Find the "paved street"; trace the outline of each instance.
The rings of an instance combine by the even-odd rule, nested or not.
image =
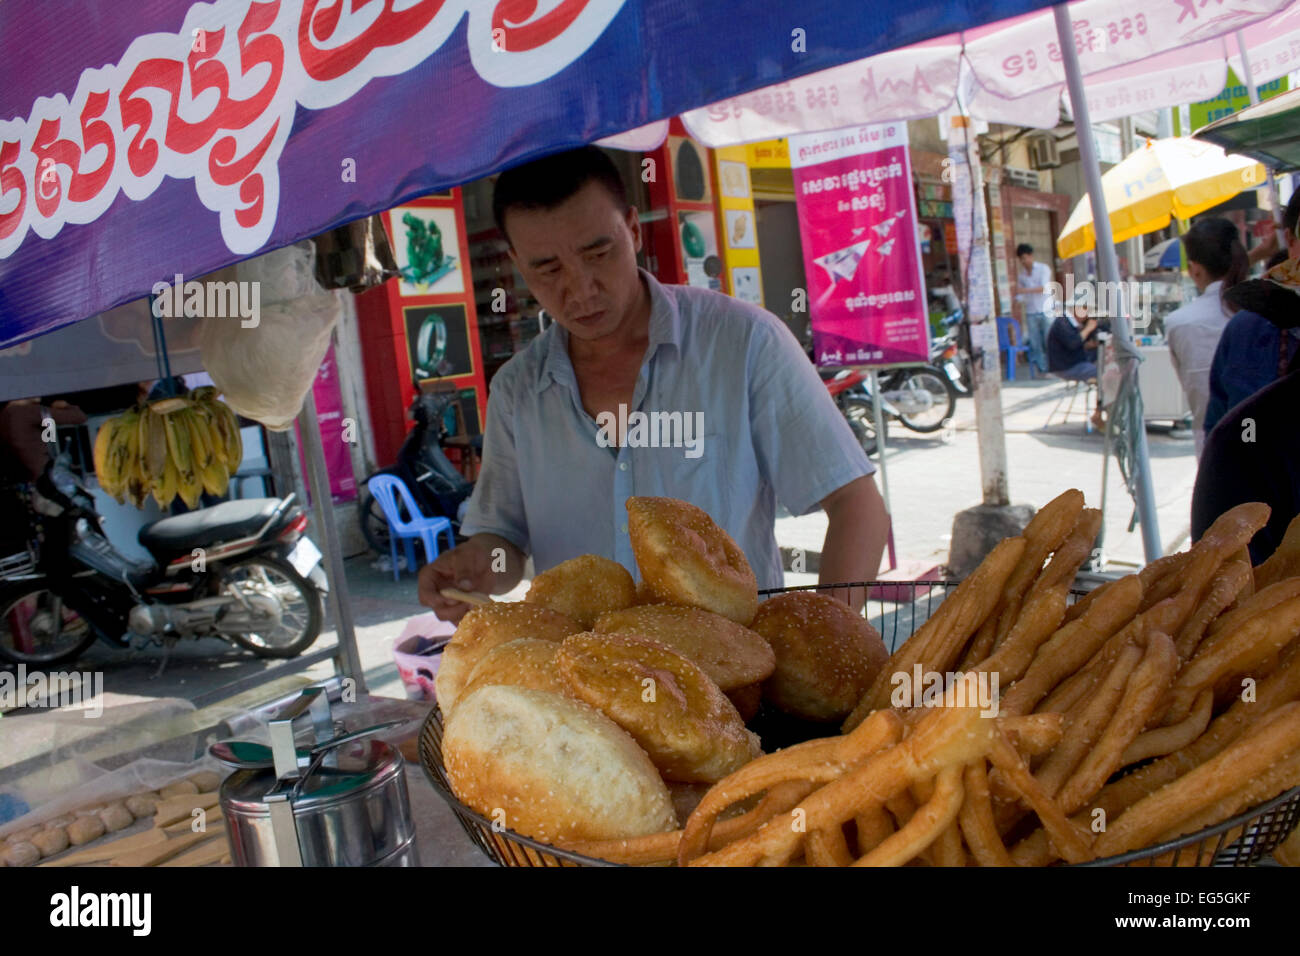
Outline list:
[[[899,558],[935,565],[945,561],[954,513],[980,502],[981,492],[972,400],[960,400],[952,432],[946,437],[914,434],[895,422],[891,427],[887,471]],[[1045,424],[1065,386],[1053,380],[1011,383],[1003,392],[1012,502],[1040,506],[1069,486],[1082,489],[1090,506],[1100,505],[1102,437],[1085,433],[1081,395],[1069,420]],[[96,645],[78,665],[78,669],[102,671],[109,707],[163,697],[189,698],[276,664],[260,661],[217,640],[181,644],[163,676],[155,676],[160,652],[156,647],[128,653]],[[346,561],[362,662],[371,692],[403,697],[390,649],[408,617],[425,612],[415,598],[415,578],[407,572],[398,583],[377,567],[372,555],[360,555]],[[1162,541],[1170,549],[1184,547],[1195,467],[1191,439],[1151,428],[1149,434]],[[1133,508],[1112,460],[1106,519],[1106,555],[1119,568],[1142,563],[1141,533],[1127,530]],[[776,537],[783,548],[803,548],[813,569],[827,525],[821,512],[808,516],[779,518]],[[333,673],[329,661],[307,670],[307,676],[324,677]],[[811,583],[815,576],[788,574],[786,583]],[[335,643],[333,630],[319,640],[317,649]],[[4,721],[12,732],[21,719]],[[526,583],[512,595],[522,597]]]

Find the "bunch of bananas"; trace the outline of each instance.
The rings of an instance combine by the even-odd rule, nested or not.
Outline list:
[[[95,470],[102,488],[120,503],[129,498],[138,509],[142,507],[150,494],[165,509],[179,495],[189,508],[197,508],[202,492],[222,496],[242,459],[242,442],[236,417],[230,407],[218,399],[217,389],[207,386],[193,390],[188,396],[157,400],[134,408],[104,423],[97,432],[94,448]]]

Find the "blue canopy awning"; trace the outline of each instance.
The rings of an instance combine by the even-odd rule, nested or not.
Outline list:
[[[529,158],[591,141],[805,73],[1046,6],[1045,0],[922,0],[904,5],[862,0],[807,0],[784,11],[755,0],[231,0],[192,4],[187,0],[5,0],[0,12],[0,348],[147,295],[155,283],[200,275],[418,196],[474,180]]]

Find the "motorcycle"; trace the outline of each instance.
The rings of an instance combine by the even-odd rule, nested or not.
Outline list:
[[[97,638],[114,647],[130,648],[135,638],[164,647],[160,673],[178,639],[217,636],[265,658],[290,658],[299,655],[316,641],[323,623],[322,594],[329,589],[318,549],[305,533],[309,519],[294,497],[234,500],[154,522],[140,529],[137,539],[153,557],[149,562],[134,561],[120,553],[108,539],[93,498],[60,457],[36,480],[30,504],[27,550],[0,560],[0,658],[11,663],[47,667],[75,661]]]
[[[867,386],[868,376],[866,372],[850,368],[838,369],[818,368],[819,374],[840,411],[845,418],[862,448],[869,457],[877,455],[878,445],[875,411],[875,402]],[[882,407],[881,425],[884,436],[888,442],[888,418],[898,414],[887,402]]]
[[[395,475],[404,481],[421,512],[427,517],[445,516],[451,521],[453,532],[458,535],[464,506],[474,487],[448,459],[442,449],[442,441],[451,433],[444,418],[456,396],[446,393],[417,393],[408,411],[408,417],[414,418],[416,425],[407,435],[399,451],[396,464],[377,471],[365,480],[384,474]],[[390,554],[388,522],[379,504],[363,484],[357,507],[362,534],[371,548],[380,555]]]
[[[930,364],[944,374],[952,384],[959,396],[970,396],[973,392],[973,380],[971,364],[968,352],[961,345],[958,328],[962,315],[959,310],[943,319],[943,324],[947,331],[942,335],[936,335],[932,342],[930,354]]]

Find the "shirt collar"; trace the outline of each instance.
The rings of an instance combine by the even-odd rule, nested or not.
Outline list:
[[[653,356],[659,347],[665,345],[681,350],[682,322],[675,298],[667,293],[660,282],[646,270],[638,268],[639,275],[645,282],[651,299],[651,312],[649,318],[647,356]],[[536,388],[539,393],[555,381],[576,385],[571,362],[568,355],[568,332],[558,323],[553,321],[545,334],[548,340]]]
[[[1081,323],[1075,318],[1070,310],[1068,310],[1063,314],[1072,327],[1077,330],[1081,328]]]
[[[1202,297],[1217,296],[1219,295],[1223,285],[1223,280],[1214,280],[1206,286],[1205,290],[1201,294]]]

